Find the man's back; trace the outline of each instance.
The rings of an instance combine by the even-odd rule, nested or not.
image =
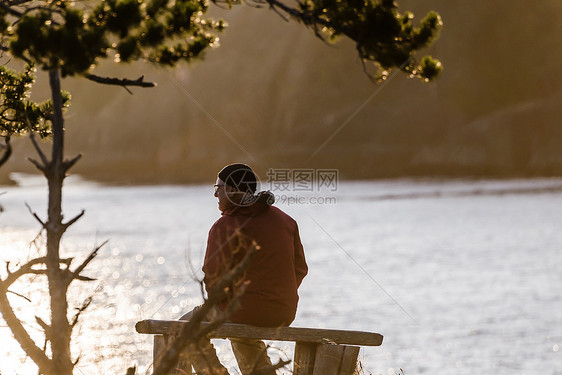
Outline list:
[[[248,206],[234,206],[224,211],[222,216],[211,228],[207,245],[207,251],[203,268],[207,288],[228,268],[240,261],[247,249],[241,247],[236,235],[237,229],[244,238],[254,241],[259,247],[245,274],[245,279],[250,282],[240,301],[240,307],[231,315],[230,320],[237,323],[272,327],[288,325],[294,320],[298,299],[297,289],[308,271],[299,235],[297,223],[288,215],[279,209],[260,202],[256,202]]]

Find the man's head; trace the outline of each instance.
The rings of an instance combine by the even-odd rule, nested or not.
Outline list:
[[[239,204],[247,194],[253,195],[255,193],[257,186],[257,179],[255,174],[251,168],[248,165],[237,163],[225,166],[218,174],[216,183],[214,196],[218,198],[219,210],[223,211],[231,205]]]
[[[255,193],[257,185],[257,179],[255,173],[247,164],[236,163],[225,166],[218,174],[218,177],[227,185],[233,188],[237,191],[253,194]]]

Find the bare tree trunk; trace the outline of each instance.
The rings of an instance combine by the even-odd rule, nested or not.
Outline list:
[[[48,199],[47,220],[43,221],[36,213],[31,212],[46,232],[46,255],[29,260],[28,262],[13,269],[6,263],[6,276],[0,279],[0,313],[22,348],[39,368],[39,374],[48,375],[72,375],[75,365],[72,360],[71,351],[71,342],[72,332],[82,311],[90,304],[87,300],[69,320],[69,307],[67,295],[70,285],[74,280],[85,281],[95,280],[81,274],[87,266],[96,256],[103,244],[95,248],[74,270],[69,269],[73,258],[61,258],[60,248],[63,235],[69,227],[82,217],[84,211],[63,223],[62,204],[62,188],[67,171],[80,159],[81,154],[69,160],[64,158],[64,135],[63,100],[60,81],[60,69],[54,68],[49,71],[49,79],[52,101],[52,112],[49,118],[51,122],[53,138],[50,159],[37,144],[32,131],[30,135],[30,139],[39,156],[39,160],[29,159],[46,177],[48,184]],[[37,316],[36,320],[44,331],[46,342],[50,343],[50,348],[40,348],[29,334],[26,328],[15,312],[8,297],[9,289],[16,281],[27,275],[43,275],[47,277],[50,308],[50,322],[45,322]],[[0,156],[0,163],[8,158],[11,151],[9,137],[5,137],[6,146],[2,146],[2,150],[7,149]],[[135,372],[134,368],[130,368],[128,373]],[[136,83],[146,84],[140,79]]]
[[[67,294],[69,283],[66,276],[68,271],[61,268],[60,251],[60,244],[62,236],[66,228],[62,222],[63,218],[62,211],[62,187],[66,172],[63,160],[64,142],[64,122],[62,112],[62,102],[60,82],[60,74],[58,69],[51,69],[49,73],[51,91],[54,111],[52,121],[53,138],[52,151],[52,159],[45,172],[48,183],[49,194],[48,207],[48,219],[46,223],[47,241],[47,252],[46,261],[51,307],[51,323],[47,337],[51,343],[53,363],[56,374],[61,375],[72,375],[73,367],[70,351],[71,325],[68,320],[68,307]]]

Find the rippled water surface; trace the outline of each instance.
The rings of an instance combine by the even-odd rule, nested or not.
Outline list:
[[[366,374],[393,374],[402,368],[405,374],[562,374],[562,179],[506,181],[418,181],[340,182],[336,192],[309,192],[297,205],[286,201],[279,206],[298,220],[310,270],[300,290],[301,300],[295,326],[322,327],[380,332],[385,337],[382,347],[363,349],[360,355]],[[72,306],[79,306],[92,294],[94,299],[77,328],[75,355],[81,354],[77,374],[124,374],[126,367],[136,362],[141,374],[150,372],[151,338],[133,332],[136,320],[175,318],[202,301],[198,281],[207,232],[219,215],[211,186],[108,187],[70,179],[65,187],[64,214],[69,219],[85,208],[86,214],[63,238],[64,255],[76,257],[75,264],[86,257],[93,248],[109,239],[85,274],[98,279],[72,288]],[[36,238],[39,228],[24,203],[44,218],[46,192],[41,180],[25,177],[20,187],[1,187],[0,242],[0,259],[8,261],[25,260],[37,255],[43,239]],[[10,296],[23,317],[29,319],[29,330],[38,339],[34,316],[49,320],[39,279],[13,287],[31,300]],[[0,373],[5,374],[29,374],[36,373],[0,320]],[[232,355],[222,339],[217,341],[221,358],[232,364]],[[290,345],[273,343],[290,356]]]

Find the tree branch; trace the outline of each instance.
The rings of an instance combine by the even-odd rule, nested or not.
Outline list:
[[[144,82],[144,75],[135,80],[115,78],[106,77],[102,77],[92,74],[86,74],[85,77],[86,78],[97,83],[127,87],[127,86],[150,87],[156,87],[156,84],[152,82]]]
[[[43,173],[46,173],[46,169],[42,164],[37,161],[33,159],[28,157],[27,160],[31,163],[38,169]]]
[[[19,5],[31,2],[31,0],[9,0],[11,1],[6,1],[8,4],[8,6],[19,6]]]
[[[85,260],[78,266],[74,272],[70,272],[69,276],[69,280],[66,281],[69,283],[73,281],[71,280],[77,279],[85,281],[93,281],[93,279],[82,276],[79,275],[91,261],[96,257],[98,252],[108,241],[107,240],[102,243],[102,244],[95,248]]]
[[[223,311],[219,314],[217,318],[213,320],[210,324],[203,328],[195,335],[196,339],[200,339],[213,331],[219,327],[228,320],[233,312],[238,309],[239,305],[238,301],[245,291],[247,287],[248,283],[244,283],[238,288],[237,288],[231,302],[230,302],[225,311]],[[214,302],[213,306],[217,304]]]
[[[85,276],[78,275],[80,276],[75,277],[76,280],[89,282],[90,281],[96,281],[97,279]]]
[[[0,279],[0,311],[6,323],[12,332],[15,338],[25,352],[37,365],[41,373],[51,373],[53,368],[52,360],[48,358],[44,351],[37,346],[14,312],[7,297],[7,291],[5,282]]]
[[[2,156],[0,158],[0,167],[7,162],[7,161],[10,157],[12,153],[12,147],[10,143],[10,135],[6,136],[4,140],[5,146],[0,146],[1,148],[5,149]]]
[[[7,290],[7,293],[10,293],[15,295],[28,301],[29,302],[31,302],[31,300],[27,297],[19,293],[9,290]]]
[[[33,146],[41,159],[42,165],[38,166],[35,161],[29,160],[36,165],[41,171],[45,172],[46,169],[49,163],[48,159],[39,146],[35,138],[35,135],[30,124],[28,119],[26,117],[26,122],[28,126],[29,136]]]
[[[4,1],[1,1],[0,4],[0,8],[4,9],[5,11],[11,15],[16,17],[17,18],[21,18],[23,15],[23,13],[11,8],[11,6],[18,5],[20,4],[13,4],[10,2],[7,4],[6,5]]]
[[[31,260],[25,264],[20,267],[20,268],[13,272],[9,271],[9,263],[6,264],[7,274],[8,272],[7,278],[1,281],[6,289],[13,284],[16,280],[24,275],[29,274],[39,274],[40,272],[44,273],[46,270],[38,270],[31,267],[40,264],[45,264],[46,260],[45,256],[40,258],[36,258]]]
[[[64,15],[62,11],[53,7],[40,6],[30,7],[24,7],[24,11],[21,11],[11,8],[15,6],[20,6],[26,3],[32,3],[28,0],[16,0],[14,1],[0,1],[0,8],[6,9],[4,10],[18,19],[14,22],[17,23],[20,19],[27,14],[36,10],[42,10],[51,13],[55,13],[60,15]],[[54,24],[59,25],[59,23],[52,20]]]
[[[69,160],[65,160],[63,163],[63,167],[66,173],[82,156],[82,154],[79,154],[73,158]]]
[[[310,15],[300,11],[294,8],[292,8],[277,0],[257,0],[256,3],[262,3],[264,2],[270,5],[271,8],[277,8],[283,11],[308,26],[314,26],[317,24],[328,27],[333,28],[332,23],[321,18]]]
[[[258,7],[265,5],[269,5],[269,8],[279,15],[283,20],[288,21],[287,17],[281,12],[284,12],[291,17],[308,27],[311,28],[317,38],[324,42],[327,42],[325,36],[321,34],[319,26],[328,28],[341,30],[341,33],[347,36],[351,39],[356,42],[356,34],[349,28],[342,25],[338,27],[328,20],[322,18],[299,10],[291,7],[277,0],[251,0]]]
[[[200,329],[200,324],[215,306],[226,297],[226,292],[230,289],[232,285],[242,274],[248,266],[256,253],[256,247],[254,242],[240,263],[230,270],[219,280],[215,284],[210,292],[208,298],[202,306],[194,312],[192,317],[183,327],[181,331],[177,333],[176,338],[168,349],[163,355],[158,366],[153,373],[155,375],[167,374],[177,362],[180,354],[189,344],[196,343],[207,333],[208,329]],[[225,316],[221,316],[218,320],[210,324],[215,327],[221,324]],[[236,303],[236,298],[230,303]],[[234,297],[239,297],[237,293]]]
[[[50,326],[39,317],[37,316],[35,316],[36,321],[41,327],[44,331],[46,336],[47,341],[48,340],[50,335]]]
[[[46,274],[46,269],[36,269],[32,267],[39,265],[46,264],[47,258],[45,257],[39,257],[29,261],[25,264],[21,266],[15,271],[12,272],[9,268],[9,262],[6,263],[7,276],[4,280],[0,280],[4,285],[7,290],[17,279],[27,274],[41,275]],[[65,264],[68,266],[71,262],[73,258],[67,258],[59,260],[61,264]]]
[[[82,312],[86,310],[92,302],[94,297],[90,296],[84,302],[78,309],[77,307],[77,312],[74,316],[70,324],[71,330],[75,327],[79,320],[79,318]]]
[[[25,204],[29,211],[31,215],[35,217],[35,218],[42,226],[42,228],[46,228],[46,223],[43,222],[35,212],[33,212],[31,208],[27,202]]]
[[[76,222],[85,214],[85,210],[82,210],[80,214],[79,214],[68,222],[64,224],[63,223],[64,231],[67,231],[65,230]]]

